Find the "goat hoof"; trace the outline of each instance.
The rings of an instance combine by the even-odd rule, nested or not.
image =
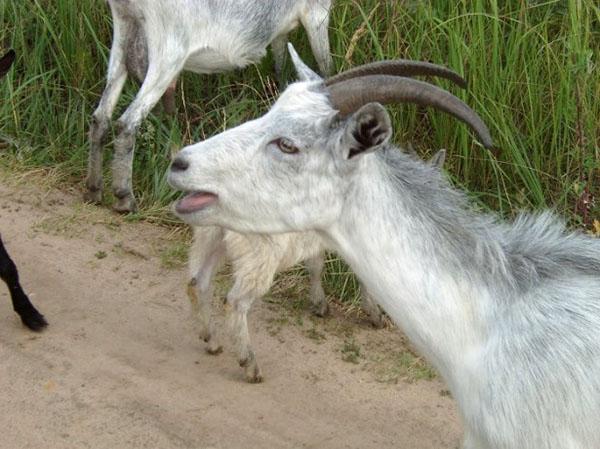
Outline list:
[[[115,202],[112,207],[114,211],[125,214],[126,213],[137,212],[137,207],[135,199],[133,196],[126,196],[122,198],[118,198]]]
[[[102,191],[103,190],[99,189],[94,190],[88,189],[83,195],[84,202],[92,204],[101,204],[102,200]]]
[[[199,332],[199,337],[203,342],[208,343],[211,341],[211,335],[207,328],[203,327],[202,328]]]
[[[327,302],[318,305],[314,305],[312,308],[312,313],[317,316],[322,318],[327,316],[328,314],[329,316],[329,306]]]
[[[217,355],[223,352],[223,348],[220,344],[215,347],[209,345],[209,346],[206,347],[206,352],[211,355]]]
[[[370,317],[369,321],[370,321],[371,326],[376,329],[381,329],[385,326],[384,325],[383,315],[380,315],[376,317]]]
[[[43,330],[48,324],[44,316],[35,309],[27,313],[20,315],[22,321],[25,326],[31,330],[38,332]]]
[[[367,312],[369,316],[369,321],[372,327],[376,329],[380,329],[384,327],[384,316],[383,312],[380,311],[382,310],[379,310],[375,312],[371,312],[367,311]]]
[[[261,372],[258,372],[252,375],[246,375],[246,381],[249,383],[253,384],[262,383],[264,379],[263,378],[262,374],[259,373]]]
[[[254,384],[263,382],[263,377],[258,366],[254,363],[252,366],[247,367],[245,372],[246,382]]]

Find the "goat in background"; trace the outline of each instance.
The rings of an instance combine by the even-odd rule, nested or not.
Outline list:
[[[274,54],[276,71],[280,77],[283,64],[288,33],[301,22],[307,33],[313,52],[322,72],[329,75],[333,66],[329,50],[328,28],[331,0],[131,0],[108,0],[113,20],[113,38],[105,88],[99,104],[92,117],[89,134],[90,145],[85,200],[89,202],[100,203],[102,199],[102,153],[104,141],[108,133],[110,119],[119,97],[128,73],[142,82],[139,92],[117,122],[112,167],[112,189],[116,200],[113,208],[120,212],[135,211],[136,205],[132,187],[132,165],[136,133],[142,121],[164,94],[171,95],[178,75],[183,69],[198,73],[215,73],[241,68],[260,60],[266,55],[266,47],[270,44]]]

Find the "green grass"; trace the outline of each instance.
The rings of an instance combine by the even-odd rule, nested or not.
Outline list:
[[[422,358],[415,355],[407,350],[401,350],[386,354],[385,358],[378,354],[374,357],[376,378],[379,382],[390,383],[398,383],[399,381],[412,382],[420,380],[432,380],[437,376],[436,372]]]
[[[341,357],[343,361],[355,364],[359,364],[361,356],[361,351],[360,347],[355,340],[352,338],[344,341],[344,343],[340,350],[341,352]]]
[[[177,269],[185,267],[188,259],[189,245],[189,241],[177,240],[169,244],[164,248],[159,251],[162,267],[170,269]]]
[[[467,93],[440,82],[474,107],[486,121],[500,150],[496,157],[483,150],[466,127],[445,115],[407,106],[391,108],[397,144],[409,142],[426,158],[442,147],[448,149],[446,168],[457,184],[469,190],[480,205],[510,217],[518,209],[551,207],[564,214],[573,226],[589,226],[599,215],[600,121],[600,7],[595,0],[506,1],[378,0],[338,0],[334,6],[330,35],[333,55],[338,70],[374,60],[399,57],[426,60],[447,65],[465,75],[470,84]],[[47,166],[59,171],[64,182],[80,184],[85,175],[87,151],[86,137],[89,119],[102,91],[111,35],[111,21],[106,3],[95,0],[0,1],[0,43],[14,47],[19,54],[16,67],[0,85],[0,138],[11,144],[0,152],[0,164],[21,169]],[[159,109],[147,119],[139,134],[134,169],[135,194],[140,201],[142,218],[169,217],[165,207],[176,195],[166,185],[165,172],[172,151],[263,113],[277,93],[273,78],[272,61],[268,58],[259,65],[217,76],[183,75],[178,91],[179,114],[176,120],[165,118]],[[334,259],[329,265],[328,287],[344,298],[356,296],[356,286],[344,265]],[[596,206],[585,221],[577,202],[585,191],[596,197]],[[308,62],[315,66],[302,29],[290,36]],[[121,110],[135,96],[136,84],[128,83],[119,105]]]

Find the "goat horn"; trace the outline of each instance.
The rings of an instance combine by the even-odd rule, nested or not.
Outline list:
[[[339,82],[350,79],[368,75],[389,75],[409,77],[412,76],[436,76],[446,78],[462,88],[466,88],[467,84],[466,80],[454,71],[442,66],[426,62],[401,59],[395,60],[381,61],[363,65],[354,68],[333,76],[325,80],[325,85],[330,86]]]
[[[450,93],[438,87],[428,83],[410,78],[386,75],[369,75],[358,78],[354,78],[339,82],[327,87],[331,103],[343,116],[348,115],[370,102],[378,102],[383,104],[396,103],[412,103],[423,106],[430,106],[450,114],[470,126],[477,134],[483,145],[487,148],[493,148],[493,143],[488,128],[481,119],[472,109],[459,99]]]

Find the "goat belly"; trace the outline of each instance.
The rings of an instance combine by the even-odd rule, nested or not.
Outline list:
[[[179,201],[176,206],[177,213],[189,213],[197,211],[202,209],[215,202],[216,202],[217,198],[215,194],[208,192],[195,192],[187,195],[180,200]]]
[[[249,63],[243,62],[239,62],[238,60],[230,58],[225,54],[213,48],[205,47],[193,53],[189,56],[185,63],[184,69],[197,73],[207,74],[220,73],[226,71],[234,70],[240,67],[247,65]]]

